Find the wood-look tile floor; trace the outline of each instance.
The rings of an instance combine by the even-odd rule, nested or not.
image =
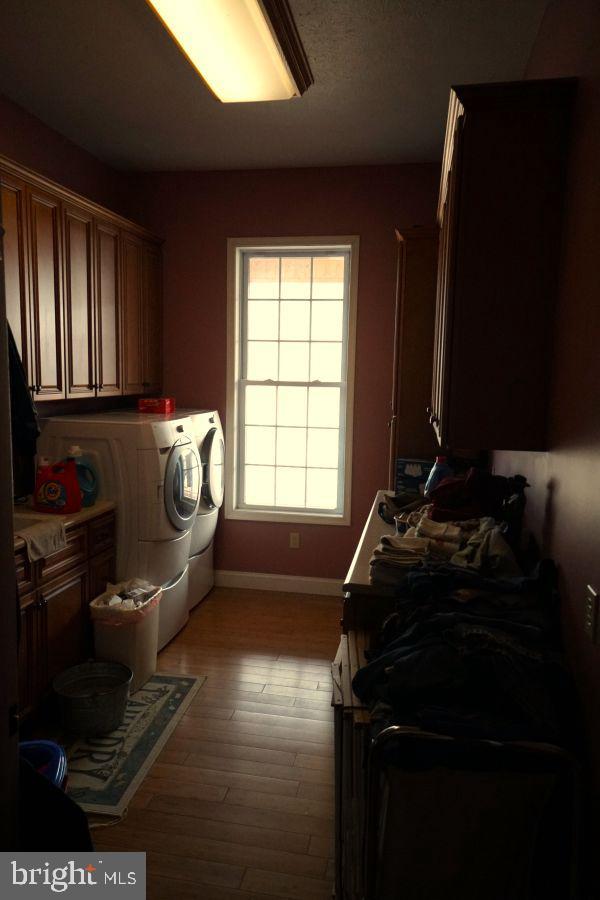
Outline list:
[[[333,725],[330,666],[339,642],[341,598],[217,588],[193,613],[187,626],[159,656],[158,671],[206,675],[207,679],[140,787],[122,823],[93,831],[97,850],[146,850],[149,900],[245,900],[331,900],[333,878]]]

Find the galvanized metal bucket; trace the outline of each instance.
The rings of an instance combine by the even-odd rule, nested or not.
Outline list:
[[[129,695],[130,686],[133,676],[131,669],[123,664],[114,662],[88,662],[68,669],[57,676],[53,682],[53,688],[58,697],[62,724],[65,729],[73,734],[85,737],[109,733],[115,730],[122,724]]]

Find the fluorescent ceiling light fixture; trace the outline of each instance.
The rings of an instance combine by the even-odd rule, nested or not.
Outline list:
[[[219,100],[225,103],[290,99],[301,94],[312,82],[312,75],[286,0],[147,0],[180,48]]]

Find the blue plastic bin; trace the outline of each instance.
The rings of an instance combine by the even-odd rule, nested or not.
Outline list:
[[[33,740],[19,743],[19,749],[20,755],[31,764],[33,768],[43,775],[57,787],[64,789],[67,777],[67,759],[64,749],[54,742],[46,740]]]

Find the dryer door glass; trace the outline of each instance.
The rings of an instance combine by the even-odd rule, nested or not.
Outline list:
[[[208,506],[214,508],[218,508],[223,504],[224,490],[224,444],[221,432],[214,427],[208,432],[202,445],[201,458],[203,469],[202,497]]]
[[[164,491],[165,501],[168,517],[175,528],[182,531],[186,530],[191,526],[193,518],[197,511],[201,487],[201,473],[198,455],[193,443],[188,439],[183,438],[172,447],[166,469]]]

